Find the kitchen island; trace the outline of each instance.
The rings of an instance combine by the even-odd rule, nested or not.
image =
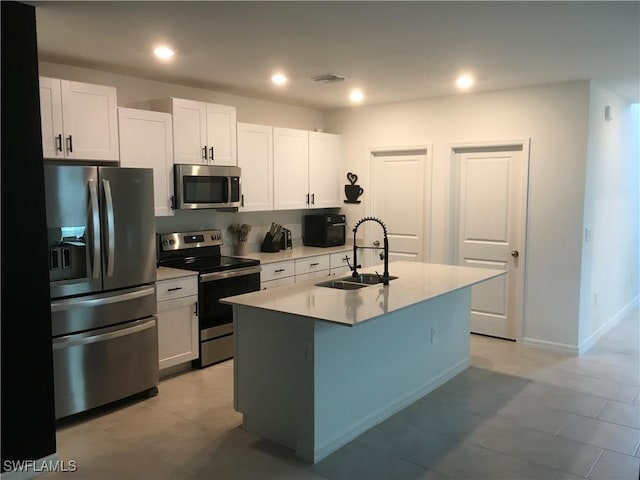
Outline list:
[[[471,286],[504,274],[502,270],[496,270],[410,262],[392,262],[388,268],[393,278],[389,285],[375,284],[352,290],[345,290],[317,286],[323,279],[226,298],[223,302],[233,305],[236,349],[234,364],[234,408],[243,414],[243,428],[293,449],[300,458],[315,463],[364,432],[420,398],[470,366],[469,342]],[[382,272],[381,266],[361,270],[366,273]]]

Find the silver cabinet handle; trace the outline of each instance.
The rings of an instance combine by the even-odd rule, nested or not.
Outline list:
[[[89,188],[91,208],[91,223],[93,233],[92,236],[92,251],[91,267],[93,271],[91,275],[93,279],[98,279],[100,275],[101,264],[100,263],[100,244],[101,240],[100,235],[100,223],[97,188],[95,183],[93,180],[89,180]]]
[[[380,244],[379,240],[377,240],[373,242],[373,245],[377,247],[381,246],[380,245]]]
[[[107,214],[106,218],[108,239],[107,266],[107,276],[113,276],[114,266],[115,240],[114,215],[113,200],[109,181],[104,178],[103,185],[104,193],[105,197]]]
[[[515,258],[519,257],[519,252],[518,250],[514,250],[511,252],[511,256]]]

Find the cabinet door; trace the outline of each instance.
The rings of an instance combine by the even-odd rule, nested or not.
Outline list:
[[[40,77],[39,82],[41,123],[43,154],[44,158],[64,158],[63,143],[62,107],[61,98],[60,80],[46,77]]]
[[[237,166],[236,141],[236,107],[213,104],[206,104],[207,152],[209,163],[214,165],[233,166]]]
[[[173,195],[173,159],[172,118],[170,114],[165,113],[118,107],[120,162],[120,167],[131,167],[152,168],[154,180],[154,196],[155,216],[161,216],[174,215],[171,206],[171,199]]]
[[[158,302],[158,340],[159,368],[162,369],[180,364],[198,358],[199,354],[197,304],[197,296],[190,296],[166,301]]]
[[[273,128],[269,126],[241,123],[237,123],[237,145],[238,165],[241,169],[242,193],[240,211],[258,211],[273,210]]]
[[[172,99],[172,105],[174,140],[174,162],[180,164],[208,164],[207,125],[207,114],[206,103],[195,101],[180,99]]]
[[[304,209],[308,207],[308,131],[274,127],[274,210],[297,209]]]
[[[325,208],[341,206],[340,176],[341,168],[341,139],[339,135],[316,132],[309,132],[309,178],[310,208]]]
[[[117,122],[117,100],[116,89],[112,87],[61,80],[62,113],[63,123],[63,148],[68,159],[118,161],[119,157]]]

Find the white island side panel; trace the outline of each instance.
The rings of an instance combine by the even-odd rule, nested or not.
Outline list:
[[[470,366],[469,346],[470,288],[464,288],[388,314],[353,327],[248,306],[234,305],[234,319],[236,327],[235,386],[235,408],[244,414],[244,428],[295,450],[298,457],[315,463],[369,429],[436,388]],[[435,328],[436,338],[431,343],[431,327]]]

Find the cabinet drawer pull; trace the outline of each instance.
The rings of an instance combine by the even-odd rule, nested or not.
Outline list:
[[[311,204],[314,205],[315,203],[315,196],[314,192],[311,196]]]
[[[312,267],[320,265],[320,263],[318,262],[314,262],[316,263],[311,263],[310,266]]]
[[[214,159],[214,148],[213,146],[209,148],[210,152],[210,160],[213,161]]]
[[[273,272],[276,273],[280,273],[285,271],[285,269],[283,268],[281,269],[277,269]]]
[[[63,151],[62,142],[62,134],[60,134],[56,136],[56,151],[62,152]]]
[[[175,287],[171,288],[169,288],[166,290],[170,292],[173,291],[177,291],[182,289],[182,287]]]
[[[69,153],[71,153],[73,152],[72,135],[69,135],[67,138],[67,149]]]
[[[206,144],[203,148],[203,159],[207,160],[207,149]]]

